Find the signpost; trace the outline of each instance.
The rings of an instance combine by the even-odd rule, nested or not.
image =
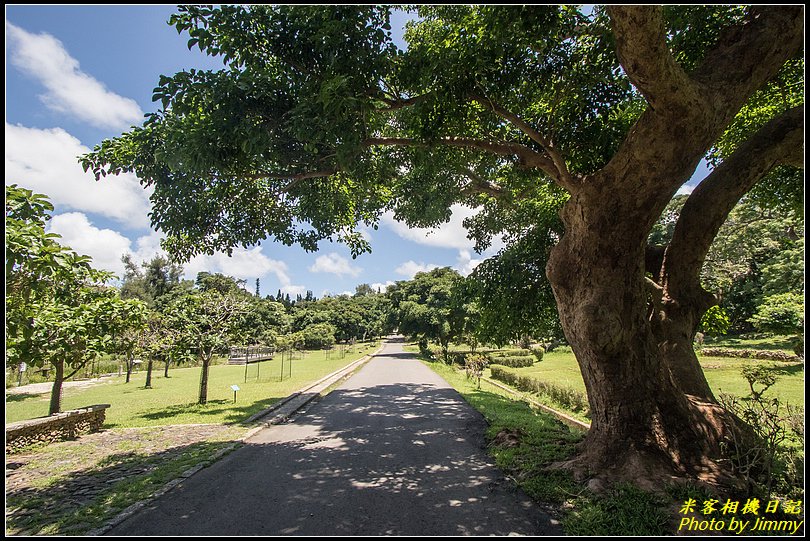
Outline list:
[[[240,389],[238,385],[232,385],[231,388],[233,390],[234,394],[234,403],[238,402],[237,401],[237,393]]]
[[[22,381],[23,373],[27,370],[27,366],[25,362],[21,362],[19,365],[19,377],[18,386],[20,386]]]

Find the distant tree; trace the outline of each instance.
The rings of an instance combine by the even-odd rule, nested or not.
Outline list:
[[[211,273],[203,271],[198,273],[195,283],[197,287],[200,291],[216,291],[223,295],[232,293],[239,294],[243,296],[248,295],[244,288],[245,281],[219,273]]]
[[[125,266],[125,270],[121,286],[121,298],[137,298],[147,303],[150,308],[155,308],[161,300],[175,288],[180,286],[183,270],[181,266],[171,262],[163,256],[157,255],[150,260],[142,263],[140,268],[133,262],[131,254],[124,254],[121,259]]]
[[[763,332],[768,332],[780,334],[799,334],[803,332],[804,324],[804,299],[801,294],[793,293],[784,293],[766,297],[755,314],[751,317],[751,321],[757,329]]]
[[[460,319],[453,316],[453,290],[462,279],[458,272],[448,267],[443,267],[417,273],[412,280],[397,282],[388,288],[387,294],[392,303],[393,315],[400,332],[409,336],[419,339],[424,347],[429,339],[440,343],[446,359],[449,345],[454,338],[463,332],[463,327],[458,326]]]
[[[480,263],[458,288],[456,292],[460,302],[475,302],[478,315],[476,326],[470,330],[478,341],[502,346],[527,337],[542,341],[551,349],[564,339],[562,328],[551,286],[545,275],[545,266],[553,241],[551,234],[560,227],[558,220],[554,219],[556,223],[550,233],[544,230],[531,232],[512,245],[505,248],[495,256]]]
[[[357,286],[356,285],[354,297],[355,296],[357,297],[369,295],[376,293],[373,289],[369,284],[364,283]]]
[[[310,350],[325,349],[331,347],[335,342],[335,328],[331,325],[327,323],[318,323],[307,327],[300,332],[301,339],[303,343],[303,347]]]

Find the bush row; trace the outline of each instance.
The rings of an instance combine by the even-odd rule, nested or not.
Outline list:
[[[724,357],[750,358],[771,360],[794,361],[800,360],[798,356],[787,353],[783,351],[763,350],[735,349],[710,347],[705,347],[700,350],[701,355],[705,356]]]
[[[511,349],[509,350],[496,350],[488,352],[487,354],[490,358],[501,357],[528,356],[532,354],[531,350],[525,349]]]
[[[532,377],[518,374],[506,367],[493,365],[491,371],[492,377],[510,385],[521,391],[542,394],[547,396],[557,403],[572,411],[589,415],[589,407],[586,394],[577,390],[542,381]]]
[[[508,357],[496,357],[490,359],[490,364],[495,365],[501,365],[514,368],[530,367],[535,363],[535,356],[510,356]]]

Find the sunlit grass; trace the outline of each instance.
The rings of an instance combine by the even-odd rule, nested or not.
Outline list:
[[[110,404],[106,417],[105,427],[134,427],[185,424],[233,423],[242,421],[303,387],[375,350],[379,343],[356,344],[344,357],[333,351],[328,357],[324,351],[307,352],[303,358],[296,358],[290,363],[285,356],[283,377],[280,357],[246,367],[237,365],[218,365],[210,367],[208,386],[208,404],[197,404],[201,367],[170,369],[168,378],[163,377],[163,371],[156,367],[152,375],[152,389],[145,389],[145,369],[133,374],[130,383],[124,383],[124,377],[112,377],[109,382],[82,389],[63,389],[62,411],[97,404]],[[46,416],[48,411],[49,395],[26,396],[21,400],[6,400],[6,423]],[[239,387],[234,404],[233,384]]]

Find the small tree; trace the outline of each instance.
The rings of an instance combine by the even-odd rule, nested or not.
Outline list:
[[[198,403],[203,404],[207,403],[208,377],[210,364],[214,351],[223,349],[238,338],[241,317],[248,311],[249,305],[246,297],[235,292],[224,294],[216,289],[201,292],[197,291],[179,298],[169,307],[169,324],[177,329],[188,345],[193,343],[202,364]]]
[[[335,342],[335,328],[331,325],[327,323],[320,323],[306,327],[301,333],[304,348],[311,350],[332,348],[331,347]]]
[[[63,382],[77,373],[99,355],[113,350],[115,336],[119,336],[127,329],[135,328],[144,323],[145,303],[134,299],[121,300],[116,290],[102,285],[113,275],[91,268],[89,257],[81,256],[55,241],[60,236],[43,231],[53,207],[43,195],[12,185],[6,187],[6,228],[7,232],[6,275],[7,286],[6,309],[7,358],[11,363],[25,362],[32,366],[53,365],[55,374],[49,409],[50,414],[61,412],[61,392]]]

